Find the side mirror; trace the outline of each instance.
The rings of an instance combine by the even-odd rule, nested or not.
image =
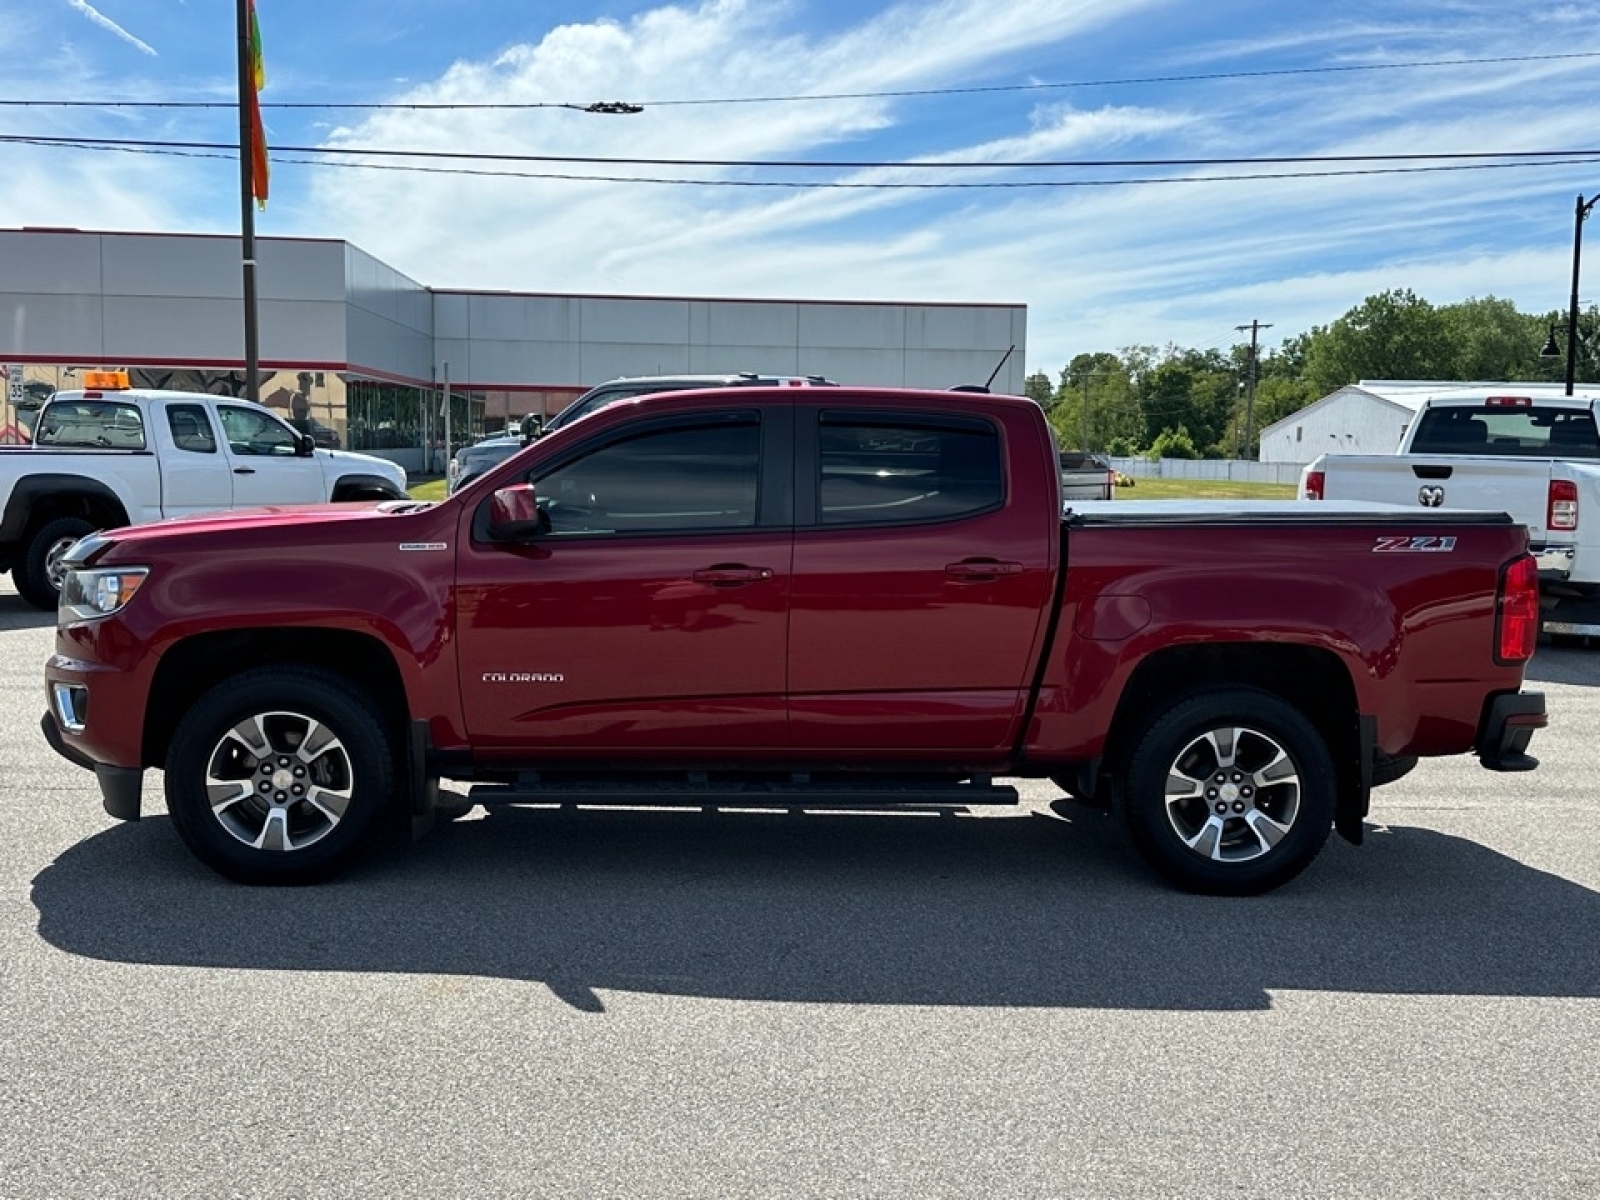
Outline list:
[[[314,455],[315,448],[315,441],[311,434],[307,433],[298,434],[296,445],[296,457],[310,457]]]
[[[549,518],[539,505],[535,487],[528,482],[497,489],[491,497],[488,532],[492,539],[507,541],[528,539],[549,531]]]
[[[531,414],[522,419],[520,433],[525,446],[540,437],[543,430],[543,417]]]

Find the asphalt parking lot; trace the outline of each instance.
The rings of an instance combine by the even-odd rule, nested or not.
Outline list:
[[[1552,726],[1535,738],[1533,775],[1493,775],[1468,758],[1432,761],[1377,795],[1366,846],[1333,841],[1303,878],[1267,897],[1233,901],[1177,895],[1155,881],[1105,816],[1051,805],[1056,790],[1030,784],[1023,809],[976,817],[504,812],[443,829],[418,846],[386,848],[339,882],[312,889],[252,890],[214,878],[178,844],[150,777],[144,821],[121,826],[104,817],[91,776],[55,757],[38,732],[52,619],[0,585],[0,1196],[1169,1197],[1583,1197],[1600,1195],[1600,652],[1542,647],[1529,674],[1547,694]]]

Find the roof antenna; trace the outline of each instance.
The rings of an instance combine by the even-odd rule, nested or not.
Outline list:
[[[987,391],[1015,349],[1015,342],[1008,349],[994,369],[985,384],[983,388]]]

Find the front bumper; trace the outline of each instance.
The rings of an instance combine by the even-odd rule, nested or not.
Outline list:
[[[96,762],[66,742],[54,711],[47,710],[41,719],[41,730],[48,744],[65,759],[77,766],[93,771],[101,792],[103,807],[109,816],[121,821],[137,821],[141,811],[143,771]]]
[[[1536,692],[1508,692],[1491,696],[1486,703],[1474,751],[1485,768],[1500,771],[1527,771],[1537,767],[1539,761],[1525,752],[1534,731],[1547,725],[1544,694]]]

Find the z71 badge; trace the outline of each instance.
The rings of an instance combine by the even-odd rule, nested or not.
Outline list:
[[[1373,549],[1373,553],[1446,553],[1455,551],[1457,539],[1453,536],[1382,536],[1377,539]]]

